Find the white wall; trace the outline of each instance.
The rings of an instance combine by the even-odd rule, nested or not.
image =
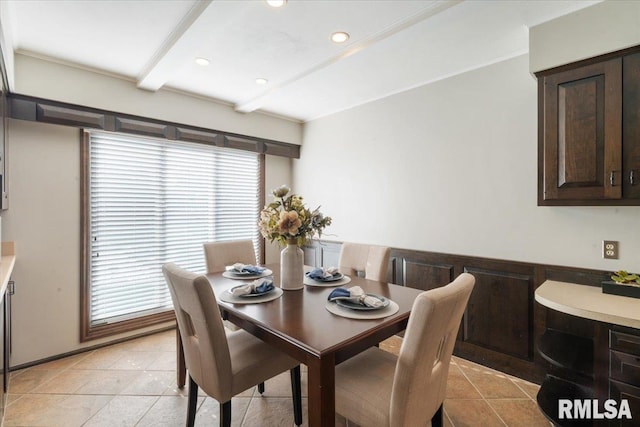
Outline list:
[[[10,208],[2,213],[3,241],[16,241],[17,261],[12,277],[16,282],[16,292],[13,298],[13,342],[12,367],[133,334],[123,334],[117,337],[79,343],[80,318],[80,138],[78,129],[68,127],[15,120],[10,120],[8,152]],[[266,155],[265,187],[269,189],[290,181],[290,159]],[[277,260],[278,252],[273,253],[271,261]]]
[[[537,146],[536,83],[528,71],[528,57],[524,55],[510,60],[399,94],[305,124],[301,159],[294,161],[294,185],[311,205],[322,204],[324,213],[333,217],[333,224],[328,230],[332,239],[381,244],[402,248],[503,259],[610,270],[626,269],[640,272],[640,207],[537,207]],[[602,260],[601,251],[602,239],[620,240],[620,260]]]
[[[301,126],[299,122],[280,118],[257,112],[247,114],[235,112],[230,105],[214,102],[210,99],[188,95],[169,90],[161,90],[154,92],[137,89],[134,81],[89,71],[39,59],[33,57],[17,54],[15,58],[16,87],[15,93],[34,96],[96,108],[208,128],[297,144],[301,144]]]
[[[536,72],[640,44],[640,3],[636,0],[608,0],[590,7],[586,8],[530,28],[529,34],[530,56],[530,72]]]
[[[78,129],[47,124],[9,120],[7,171],[10,210],[2,212],[3,240],[16,242],[17,259],[13,277],[16,282],[16,292],[13,302],[13,342],[12,367],[125,336],[80,343],[80,138]],[[237,113],[229,106],[170,91],[148,92],[136,89],[132,82],[16,54],[16,92],[23,94],[160,119],[299,144],[303,127],[297,122],[258,113],[245,114]],[[291,180],[291,160],[267,155],[265,187],[267,191]],[[268,260],[277,260],[277,252],[269,247]]]
[[[292,160],[288,158],[272,156],[266,156],[265,187],[265,204],[273,202],[272,190],[282,185],[291,186],[292,181],[291,166]],[[265,247],[265,255],[266,263],[272,263],[279,262],[281,249],[277,243],[270,244],[267,239]]]

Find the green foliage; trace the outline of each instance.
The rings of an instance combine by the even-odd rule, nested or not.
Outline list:
[[[622,284],[635,284],[640,285],[640,276],[637,274],[633,274],[623,270],[621,270],[611,275],[611,279],[617,283]]]

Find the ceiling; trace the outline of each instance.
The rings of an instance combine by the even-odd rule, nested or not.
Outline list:
[[[53,60],[130,79],[142,90],[155,91],[166,87],[229,103],[239,112],[261,111],[301,121],[308,121],[527,52],[529,27],[594,4],[599,1],[534,0],[530,1],[489,0],[360,0],[350,1],[289,0],[282,8],[272,8],[263,1],[128,0],[42,1],[6,1],[2,24],[8,36],[6,41],[15,52]],[[343,44],[332,43],[329,36],[336,31],[347,31],[351,37]],[[195,57],[208,58],[209,66],[196,65]],[[267,78],[267,84],[256,84],[256,78]]]

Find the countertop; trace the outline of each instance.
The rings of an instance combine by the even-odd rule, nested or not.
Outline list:
[[[548,280],[535,290],[535,299],[541,304],[549,308],[568,314],[597,321],[640,329],[640,299],[603,293],[600,287],[589,286],[571,283]]]
[[[4,295],[8,285],[9,280],[13,270],[15,262],[15,242],[1,242],[1,251],[2,255],[0,263],[0,301]]]

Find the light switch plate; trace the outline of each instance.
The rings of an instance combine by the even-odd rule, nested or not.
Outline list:
[[[619,242],[617,241],[605,241],[607,240],[603,241],[603,258],[608,259],[618,259],[619,257]]]

